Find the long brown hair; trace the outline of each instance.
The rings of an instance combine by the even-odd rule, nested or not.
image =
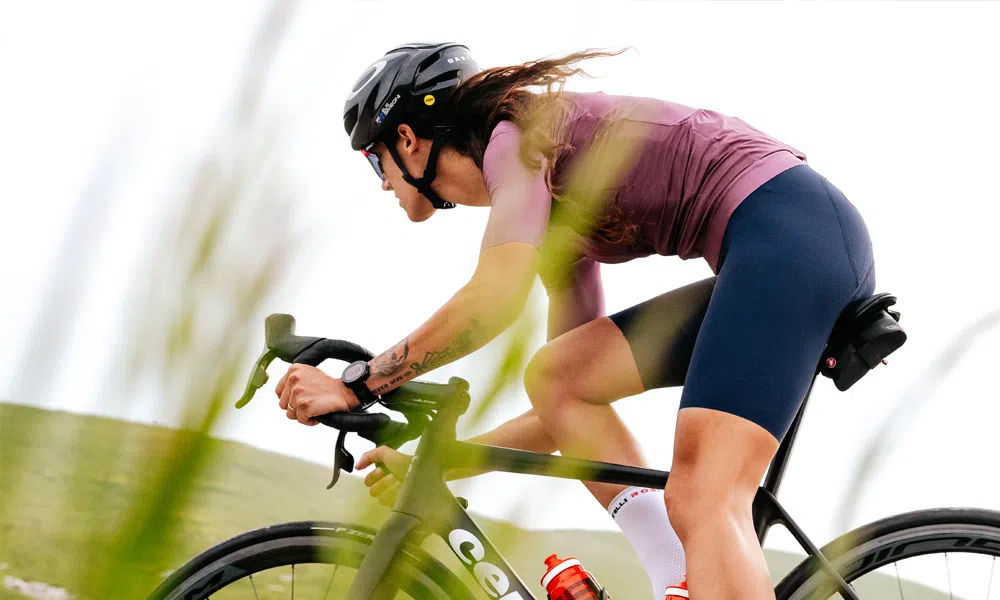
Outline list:
[[[540,168],[542,156],[547,162],[547,178],[550,194],[559,201],[567,200],[560,189],[553,189],[552,174],[562,154],[574,148],[558,140],[555,125],[560,122],[560,111],[566,108],[559,103],[560,93],[567,80],[574,75],[590,76],[577,64],[588,59],[617,56],[627,49],[608,51],[589,49],[557,58],[535,60],[516,65],[485,69],[463,82],[454,92],[449,103],[449,116],[456,128],[445,142],[462,154],[470,157],[481,170],[487,144],[495,126],[503,120],[513,121],[523,132],[520,156],[523,163],[531,169]],[[559,212],[568,222],[579,224],[575,229],[586,229],[588,234],[612,243],[619,243],[633,239],[637,227],[626,223],[616,200],[605,215],[603,206],[596,207],[586,202],[560,202]],[[419,122],[409,124],[420,137],[432,137],[432,122]]]

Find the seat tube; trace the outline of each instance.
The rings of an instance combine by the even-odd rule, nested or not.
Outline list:
[[[763,486],[767,491],[776,496],[785,472],[791,449],[797,434],[800,424],[817,377],[818,372],[812,380],[799,409],[777,451],[768,469]]]
[[[775,498],[783,478],[793,443],[795,439],[818,373],[812,380],[800,407],[769,466],[764,482],[761,489],[767,491],[770,498]],[[772,525],[780,520],[777,512],[766,509],[757,502],[762,494],[758,493],[755,499],[753,515],[754,527],[758,540],[762,547],[768,531]]]

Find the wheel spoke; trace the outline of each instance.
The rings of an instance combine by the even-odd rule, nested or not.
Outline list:
[[[335,565],[335,566],[324,595],[323,600],[326,600],[332,585],[332,582],[338,570],[340,565]]]
[[[255,584],[253,580],[252,573],[249,577],[250,582],[253,590],[255,599],[259,600],[259,596],[256,589]]]
[[[895,570],[900,597],[901,600],[905,600],[902,587],[901,580],[898,567],[898,561],[894,561],[893,563]]]
[[[991,590],[993,575],[995,567],[996,561],[996,557],[994,556],[991,564],[991,568],[988,585],[986,596],[986,600],[989,600]]]
[[[944,552],[944,557],[946,565],[946,571],[948,579],[949,591],[949,599],[954,600],[952,589],[952,586],[950,574],[950,567],[948,557],[948,552]]]

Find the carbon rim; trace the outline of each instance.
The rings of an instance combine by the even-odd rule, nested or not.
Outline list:
[[[261,532],[261,541],[247,540],[246,544],[208,560],[198,557],[183,567],[163,584],[150,598],[157,600],[191,600],[241,598],[260,600],[278,598],[309,600],[332,600],[342,598],[370,545],[371,533],[343,527],[327,528],[316,526],[303,534],[266,538],[266,532]],[[391,584],[378,596],[379,600],[394,598],[414,600],[469,597],[468,592],[448,570],[428,556],[417,556],[405,550],[404,556],[385,580]]]
[[[1000,526],[971,523],[938,523],[910,527],[876,536],[848,549],[831,561],[861,598],[927,598],[929,593],[927,584],[937,590],[939,598],[983,598],[1000,597],[1000,569],[995,558],[1000,557]],[[813,570],[812,574],[793,590],[783,593],[778,597],[790,600],[815,600],[841,597],[824,573]],[[871,596],[875,583],[865,584],[865,576],[879,572],[896,581],[891,596],[886,590]],[[933,585],[924,582],[915,583],[912,579],[921,579],[920,571],[915,578],[912,565],[919,560],[925,580],[932,575],[936,578]],[[881,586],[884,590],[891,581],[883,580]],[[982,566],[972,573],[969,565]],[[928,567],[940,572],[929,573]]]

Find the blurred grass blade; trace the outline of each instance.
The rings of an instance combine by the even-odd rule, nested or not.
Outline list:
[[[52,522],[72,522],[75,511],[90,507],[107,521],[86,528],[86,561],[60,562],[57,548],[50,549],[58,572],[49,575],[83,599],[144,598],[160,580],[156,567],[175,554],[177,525],[194,490],[196,478],[212,460],[214,444],[209,436],[222,408],[229,406],[258,336],[263,300],[272,293],[297,245],[284,223],[290,222],[289,189],[276,151],[280,140],[261,100],[276,53],[297,7],[297,2],[272,2],[264,13],[258,33],[252,40],[242,78],[235,90],[231,119],[224,121],[196,167],[172,217],[167,216],[146,256],[138,262],[127,331],[131,339],[121,346],[105,339],[95,352],[119,349],[127,375],[124,387],[107,394],[109,401],[140,403],[139,390],[148,385],[171,400],[166,421],[180,426],[153,444],[126,434],[127,428],[86,427],[52,432],[47,444],[59,446],[66,460],[56,467],[64,479],[79,473],[100,481],[117,482],[123,473],[137,474],[142,483],[125,497],[114,495],[122,486],[65,485],[62,497],[52,499]],[[79,297],[90,270],[86,268],[100,235],[110,189],[131,155],[128,130],[115,136],[84,194],[48,286],[43,306],[16,379],[15,400],[39,403],[61,360],[62,340],[73,328],[72,298]],[[28,455],[0,451],[3,480],[9,488],[35,469]],[[6,514],[18,503],[17,488],[0,494],[5,523],[17,516]],[[14,424],[22,435],[26,427],[40,430],[51,416]],[[95,463],[94,448],[113,452]],[[140,452],[114,450],[137,444],[144,446]],[[75,569],[75,582],[58,574]],[[122,464],[124,455],[136,462]]]

